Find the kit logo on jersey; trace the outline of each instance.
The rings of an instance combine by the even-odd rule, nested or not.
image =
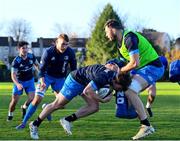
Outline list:
[[[64,56],[64,60],[68,60],[69,58],[69,56]]]
[[[55,59],[55,57],[53,57],[52,56],[51,61],[54,61]]]
[[[108,73],[110,70],[109,69],[105,69],[104,72]]]
[[[26,66],[25,69],[28,69],[29,67],[30,66]]]
[[[33,61],[31,60],[28,61],[30,62],[28,63],[33,64]]]

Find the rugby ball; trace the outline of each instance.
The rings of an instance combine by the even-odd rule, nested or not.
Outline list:
[[[46,107],[47,103],[43,103],[45,104],[42,104],[42,109],[44,109]]]
[[[105,85],[105,86],[96,91],[96,94],[102,99],[103,99],[109,95],[113,92],[113,88],[112,90],[111,87],[109,85]]]

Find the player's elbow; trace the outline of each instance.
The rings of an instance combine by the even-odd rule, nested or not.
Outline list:
[[[132,67],[133,69],[138,67],[139,65],[139,61],[133,61],[132,63]]]

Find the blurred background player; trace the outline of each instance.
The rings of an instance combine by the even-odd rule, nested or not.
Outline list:
[[[16,127],[16,129],[21,129],[25,128],[25,126],[29,118],[33,115],[36,110],[38,105],[39,105],[43,98],[46,91],[50,85],[56,95],[58,94],[62,87],[64,83],[67,72],[69,68],[69,65],[71,71],[76,69],[77,67],[77,63],[74,51],[68,46],[69,40],[68,36],[65,34],[60,34],[56,40],[55,45],[45,50],[41,59],[40,66],[39,80],[36,88],[35,95],[34,99],[33,100],[29,106],[23,120],[21,124]]]
[[[19,55],[13,60],[12,64],[11,73],[11,77],[14,84],[13,89],[11,101],[9,105],[9,110],[8,114],[7,121],[9,121],[13,119],[13,113],[21,95],[23,94],[23,91],[24,89],[28,97],[24,104],[22,106],[22,116],[23,118],[26,112],[26,109],[34,98],[35,89],[33,71],[33,67],[34,65],[37,70],[39,69],[39,64],[34,55],[30,53],[28,53],[28,42],[24,41],[20,41],[22,42],[19,42],[17,46],[18,46]]]
[[[175,48],[174,52],[171,52],[174,54],[170,55],[173,57],[170,59],[174,60],[170,63],[169,72],[169,78],[171,82],[178,82],[180,85],[180,37],[176,39],[175,44]]]

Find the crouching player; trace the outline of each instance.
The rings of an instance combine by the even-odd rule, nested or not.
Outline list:
[[[54,111],[62,108],[68,103],[75,97],[78,95],[82,95],[81,96],[86,103],[88,105],[86,105],[82,107],[75,113],[71,115],[61,119],[60,118],[60,122],[65,131],[70,135],[72,134],[71,129],[71,122],[72,122],[80,118],[85,117],[94,113],[98,111],[99,109],[99,102],[105,103],[109,101],[112,97],[112,95],[110,95],[103,99],[102,99],[94,92],[97,90],[108,84],[115,90],[120,91],[125,91],[130,84],[131,82],[131,78],[129,74],[127,73],[117,73],[117,71],[113,71],[111,70],[116,70],[119,68],[115,65],[111,64],[107,64],[110,69],[107,69],[105,65],[93,65],[81,68],[70,73],[66,79],[62,89],[61,90],[54,101],[46,106],[40,114],[38,118],[34,121],[29,124],[31,138],[35,139],[39,138],[37,129],[45,118]]]

